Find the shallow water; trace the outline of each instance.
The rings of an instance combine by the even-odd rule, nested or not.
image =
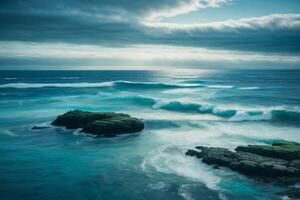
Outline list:
[[[185,151],[197,145],[215,146],[233,149],[238,145],[255,144],[268,144],[277,140],[290,140],[300,142],[300,71],[181,71],[169,72],[147,71],[0,71],[0,199],[138,199],[223,199],[279,199],[272,194],[287,188],[255,182],[239,174],[226,169],[214,169],[196,159],[184,155]],[[138,134],[120,136],[115,138],[92,137],[74,130],[66,130],[49,126],[50,122],[58,115],[71,109],[80,109],[94,111],[111,111],[124,112],[143,119],[146,126],[145,130]],[[35,125],[48,127],[40,130],[30,130]]]

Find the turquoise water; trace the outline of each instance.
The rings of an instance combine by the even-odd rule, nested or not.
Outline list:
[[[272,194],[287,188],[259,183],[227,169],[213,169],[196,159],[184,155],[186,150],[197,145],[215,146],[233,149],[238,145],[271,143],[276,140],[290,140],[300,142],[300,71],[177,71],[173,72],[145,71],[0,71],[0,199],[8,200],[15,199],[100,199],[134,199],[138,200],[149,199],[187,199],[229,199],[280,199]],[[48,125],[56,116],[71,109],[78,109],[94,111],[114,111],[127,113],[144,120],[146,127],[141,133],[110,138],[95,137],[83,134],[76,130],[66,130]],[[46,126],[46,129],[30,130],[34,126]]]

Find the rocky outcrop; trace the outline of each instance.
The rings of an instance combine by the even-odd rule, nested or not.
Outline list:
[[[72,129],[81,128],[83,132],[91,134],[100,135],[107,137],[113,137],[119,134],[129,133],[133,133],[141,131],[144,129],[144,125],[142,121],[136,118],[131,117],[130,115],[121,113],[105,112],[90,112],[77,110],[73,110],[63,114],[57,117],[52,123],[52,125],[57,126],[63,126],[68,129]]]
[[[271,145],[257,145],[239,146],[233,151],[223,148],[207,147],[199,146],[192,150],[187,150],[186,155],[193,156],[202,159],[203,163],[214,165],[216,169],[220,166],[227,167],[235,171],[239,172],[257,180],[279,184],[284,184],[288,185],[300,182],[300,144],[292,142],[284,142],[280,143],[275,143]],[[281,195],[286,195],[292,198],[300,193],[299,190],[291,190],[293,191],[278,193]]]

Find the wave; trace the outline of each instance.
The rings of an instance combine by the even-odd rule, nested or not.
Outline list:
[[[125,96],[112,98],[111,100],[122,101],[130,102],[135,105],[150,107],[153,109],[159,109],[177,112],[188,113],[210,114],[219,117],[227,119],[229,121],[235,122],[252,121],[264,121],[283,122],[294,123],[300,122],[300,113],[299,109],[287,108],[283,107],[263,108],[252,109],[246,108],[233,108],[215,105],[207,103],[187,102],[176,100],[172,100],[168,101],[139,95],[133,96]],[[169,126],[175,126],[173,124]]]
[[[18,78],[14,77],[9,77],[5,78],[2,79],[6,80],[16,80]]]
[[[163,109],[172,111],[189,112],[199,112],[199,104],[193,103],[185,103],[178,101],[158,101],[151,107],[154,109]]]
[[[300,121],[300,112],[298,111],[291,111],[283,110],[277,109],[279,110],[272,110],[272,121],[279,122],[285,122],[298,124]]]
[[[23,82],[12,83],[0,84],[0,88],[14,88],[18,89],[31,88],[57,87],[69,88],[100,87],[114,87],[118,89],[139,89],[143,90],[148,89],[178,89],[199,88],[222,89],[229,89],[252,90],[256,90],[261,88],[259,87],[236,87],[232,85],[211,85],[199,83],[176,83],[170,84],[172,83],[150,82],[140,82],[128,81],[118,80],[120,81],[98,82],[94,83],[90,82],[65,83],[21,83]],[[81,77],[60,77],[65,80],[72,79],[78,79]],[[9,80],[13,80],[18,78],[3,78]]]
[[[172,83],[150,82],[142,82],[126,81],[118,80],[120,81],[102,82],[98,82],[94,83],[90,82],[65,83],[21,83],[23,82],[11,83],[2,84],[1,83],[0,88],[14,88],[18,89],[35,88],[56,87],[61,88],[72,88],[105,87],[113,87],[119,89],[138,89],[142,90],[149,89],[170,89],[193,88],[201,88],[224,89],[230,89],[235,87],[231,85],[207,85],[192,83],[178,83],[170,84]],[[63,77],[60,79],[77,79],[80,77]]]
[[[10,130],[1,129],[0,131],[1,133],[0,134],[1,134],[11,137],[16,137],[20,136],[18,135],[12,131]]]
[[[147,82],[141,82],[119,81],[115,81],[113,82],[105,82],[91,83],[87,82],[71,83],[12,83],[2,84],[1,83],[0,88],[15,88],[19,89],[30,88],[34,88],[55,87],[70,87],[75,88],[94,87],[107,87],[126,88],[147,89],[163,89],[193,87],[201,87],[201,85],[197,84],[169,84],[165,83]]]
[[[189,88],[198,87],[202,87],[202,85],[198,84],[174,84],[155,82],[141,82],[123,81],[117,81],[113,83],[116,87],[127,88],[144,89],[164,89],[181,88]]]
[[[263,121],[282,122],[291,123],[295,124],[300,122],[300,111],[295,109],[275,107],[271,108],[251,109],[247,109],[239,108],[241,109],[227,108],[223,108],[210,104],[202,104],[191,102],[169,101],[158,101],[151,107],[154,109],[163,109],[171,111],[184,112],[192,113],[211,114],[220,117],[228,119],[228,121],[234,121],[238,122],[247,121]]]
[[[152,106],[152,105],[156,103],[157,100],[154,99],[150,97],[146,97],[141,95],[136,95],[132,96],[124,96],[111,98],[109,99],[114,100],[121,101],[130,102],[136,105]]]
[[[274,109],[270,109],[259,111],[237,111],[237,112],[233,117],[229,118],[229,121],[238,121],[236,122],[243,121],[268,121],[287,124],[299,125],[300,121],[300,112],[298,111],[288,109],[284,109],[272,108]]]
[[[244,90],[256,90],[261,88],[259,87],[240,87],[237,89]]]
[[[81,77],[61,77],[61,79],[79,79]]]
[[[229,121],[262,121],[271,120],[272,118],[272,112],[268,111],[237,111],[235,115],[230,118],[229,117]]]
[[[54,87],[63,88],[77,88],[96,87],[108,87],[113,85],[113,83],[111,82],[93,83],[81,82],[83,83],[12,83],[4,84],[0,85],[0,88],[14,88],[18,89],[37,88]]]
[[[158,101],[151,107],[154,109],[163,109],[171,111],[185,112],[189,112],[207,114],[212,114],[216,115],[220,117],[231,117],[235,115],[237,111],[233,109],[222,109],[218,108],[213,105],[209,104],[202,104],[191,102],[170,101]]]
[[[203,85],[204,87],[218,89],[229,89],[234,88],[234,86],[230,85]]]

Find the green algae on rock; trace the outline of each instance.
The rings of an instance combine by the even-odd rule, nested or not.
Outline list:
[[[127,114],[110,112],[92,112],[76,110],[73,110],[58,116],[52,123],[52,125],[57,126],[63,126],[67,128],[67,129],[71,129],[82,128],[82,132],[91,134],[100,135],[107,137],[112,137],[118,135],[118,134],[133,133],[141,131],[144,129],[144,125],[142,121],[136,118],[134,118]]]
[[[241,173],[256,180],[278,184],[291,185],[300,182],[300,144],[293,142],[281,142],[279,143],[274,143],[271,145],[258,145],[238,146],[235,151],[231,151],[225,148],[207,147],[199,146],[195,148],[197,150],[188,150],[185,155],[194,156],[201,159],[203,162],[210,165],[227,167],[233,170]],[[278,193],[282,196],[284,194],[293,198],[300,198],[300,194],[299,190],[295,191]]]
[[[277,158],[287,160],[291,160],[300,159],[300,145],[294,142],[283,142],[281,143],[274,143],[271,145],[253,145],[243,146],[239,146],[234,150],[239,151],[241,151],[250,153],[254,153],[254,154],[268,157]]]

